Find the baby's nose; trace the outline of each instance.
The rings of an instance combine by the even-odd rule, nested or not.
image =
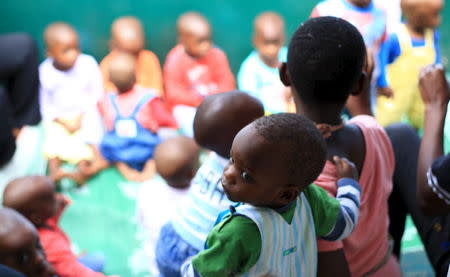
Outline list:
[[[223,174],[223,181],[224,181],[229,184],[233,184],[235,183],[236,171],[235,167],[233,165],[229,165],[225,167]]]

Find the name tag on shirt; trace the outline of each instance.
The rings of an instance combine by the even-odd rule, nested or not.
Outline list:
[[[125,137],[129,138],[136,137],[137,135],[137,128],[136,123],[134,120],[128,119],[117,120],[115,127],[116,131],[116,134],[120,137]]]

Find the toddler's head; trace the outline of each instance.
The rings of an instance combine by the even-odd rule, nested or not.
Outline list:
[[[266,64],[270,66],[277,67],[279,62],[278,57],[280,49],[284,44],[285,40],[284,21],[280,15],[276,13],[272,12],[264,12],[256,17],[254,21],[254,26],[253,43],[255,47],[258,52],[260,57]]]
[[[113,23],[111,29],[111,49],[137,56],[144,47],[145,43],[145,37],[142,25],[140,21],[136,18],[131,16],[127,16],[116,19]]]
[[[78,33],[69,25],[65,23],[61,22],[57,22],[51,24],[47,26],[44,32],[44,40],[46,47],[47,56],[51,57],[53,59],[53,63],[56,68],[63,71],[67,71],[73,67],[80,53]]]
[[[199,147],[192,138],[181,136],[166,140],[157,146],[153,156],[158,174],[166,181],[169,186],[182,189],[188,187],[192,178],[193,178],[199,165]]]
[[[198,145],[213,151],[223,157],[229,157],[231,146],[234,138],[241,129],[256,119],[264,115],[264,110],[260,101],[243,92],[237,91],[233,91],[207,96],[200,105],[197,110],[194,121],[194,137]]]
[[[130,54],[124,53],[119,53],[113,57],[108,67],[109,73],[109,78],[111,82],[115,85],[119,93],[123,93],[128,91],[132,89],[136,82],[135,72],[136,68],[136,57]]]
[[[178,40],[184,47],[186,53],[195,58],[201,58],[205,56],[212,47],[212,36],[210,24],[206,18],[200,14],[196,12],[188,12],[183,14],[178,18],[177,23]]]
[[[20,178],[14,180],[7,185],[4,191],[3,198],[3,202],[4,206],[16,210],[30,220],[37,228],[45,225],[46,220],[56,215],[63,202],[62,196],[57,193],[55,183],[49,178],[45,176],[29,176]]]
[[[408,24],[418,28],[435,28],[439,26],[441,21],[441,16],[440,14],[443,8],[444,0],[402,0],[401,3],[402,12]]]
[[[363,70],[366,57],[366,49],[364,41],[359,31],[350,23],[342,19],[334,17],[320,17],[308,20],[300,26],[294,34],[289,45],[287,62],[287,66],[281,66],[280,76],[285,85],[292,85],[293,95],[297,105],[301,104],[301,109],[309,109],[308,105],[314,105],[318,107],[329,104],[344,106],[346,101],[350,94],[358,94],[361,90],[361,86],[365,85],[367,77]]]
[[[1,208],[0,213],[0,264],[3,264],[20,272],[27,276],[44,277],[52,277],[56,275],[51,265],[47,262],[44,251],[41,246],[36,228],[25,218],[17,212],[8,208]]]
[[[232,144],[230,160],[223,173],[222,184],[225,192],[230,200],[243,202],[258,206],[277,208],[285,206],[294,201],[302,191],[318,177],[324,166],[326,157],[326,147],[324,139],[312,121],[300,115],[283,113],[260,118],[247,126],[238,133]]]
[[[349,2],[354,5],[360,8],[367,8],[372,2],[372,0],[348,0]],[[346,1],[347,1],[347,0],[343,0]]]

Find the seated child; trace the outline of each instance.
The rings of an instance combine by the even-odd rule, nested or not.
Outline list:
[[[210,24],[203,16],[195,12],[189,12],[180,16],[177,22],[177,28],[179,44],[168,53],[164,67],[164,75],[165,97],[166,101],[173,109],[173,113],[182,131],[188,136],[192,137],[193,133],[192,126],[196,108],[201,102],[205,96],[215,93],[229,91],[235,88],[235,81],[232,73],[225,53],[213,44]]]
[[[154,164],[152,159],[154,148],[160,143],[160,139],[157,133],[160,127],[176,127],[176,123],[170,113],[160,99],[155,95],[154,90],[144,89],[136,85],[135,76],[136,58],[129,54],[119,53],[109,62],[109,73],[110,79],[117,89],[117,93],[112,93],[105,95],[99,104],[99,111],[103,118],[107,132],[104,137],[100,145],[100,150],[105,159],[110,163],[114,163],[125,178],[129,180],[139,182],[150,179],[154,172]]]
[[[88,268],[89,261],[85,262],[86,266],[81,263],[74,254],[71,249],[70,240],[64,232],[58,225],[60,217],[69,201],[56,192],[55,183],[47,177],[43,176],[30,176],[16,179],[8,184],[4,192],[4,206],[10,208],[14,209],[30,220],[38,230],[40,241],[50,263],[54,268],[57,276],[62,277],[83,277],[87,276],[98,277],[105,275],[95,272]]]
[[[239,275],[252,276],[316,276],[317,266],[317,255],[316,236],[331,240],[342,239],[350,234],[358,220],[360,187],[356,180],[358,176],[355,166],[343,159],[335,157],[338,177],[337,188],[337,198],[332,197],[319,187],[311,184],[317,177],[325,164],[326,152],[325,142],[316,126],[308,119],[299,115],[283,113],[261,118],[242,129],[236,136],[233,142],[229,161],[224,170],[221,183],[229,200],[242,202],[230,208],[229,213],[218,220],[218,224],[209,233],[206,243],[206,249],[194,257],[191,262],[182,267],[182,276],[235,276]]]
[[[241,66],[238,75],[238,83],[239,89],[248,92],[253,96],[262,101],[266,113],[273,113],[286,112],[290,102],[288,96],[290,93],[289,89],[284,86],[280,80],[278,68],[281,63],[286,61],[287,49],[284,45],[285,40],[284,21],[279,14],[272,12],[266,12],[257,16],[254,22],[253,44],[255,49],[244,61]]]
[[[146,234],[146,239],[145,248],[150,260],[150,273],[154,276],[159,276],[155,255],[156,247],[156,243],[159,237],[161,227],[167,223],[169,219],[173,217],[177,211],[178,204],[182,202],[186,197],[191,180],[194,176],[198,168],[199,162],[199,148],[192,138],[180,136],[170,139],[164,141],[156,147],[154,154],[154,159],[157,173],[160,175],[156,176],[151,180],[142,184],[138,194],[137,203],[138,214]]]
[[[186,198],[180,205],[168,224],[163,227],[156,248],[156,259],[161,276],[167,277],[180,276],[180,268],[187,258],[196,254],[202,249],[208,233],[212,228],[219,213],[233,204],[225,195],[220,180],[229,155],[233,139],[239,130],[256,119],[264,115],[264,111],[262,105],[258,100],[243,92],[234,91],[207,96],[198,108],[194,122],[194,133],[197,144],[211,151],[203,163],[192,181]]]
[[[438,42],[439,34],[437,30],[435,30],[440,23],[440,12],[443,7],[443,0],[402,0],[401,5],[405,21],[404,23],[399,25],[396,31],[390,35],[384,44],[380,55],[381,67],[382,73],[378,79],[377,83],[379,87],[392,90],[393,95],[389,97],[383,96],[379,96],[376,109],[376,117],[382,126],[386,126],[393,123],[402,121],[405,116],[414,127],[420,130],[423,126],[424,106],[419,92],[418,83],[419,73],[421,68],[427,65],[435,63],[440,63],[440,55]]]
[[[161,67],[158,58],[153,52],[144,49],[145,43],[145,37],[143,28],[141,23],[137,18],[130,16],[117,18],[113,23],[111,29],[111,39],[110,43],[111,51],[100,63],[100,67],[103,77],[105,90],[108,92],[118,90],[109,79],[109,65],[111,61],[117,53],[124,52],[136,56],[137,60],[135,76],[137,84],[144,88],[154,89],[157,96],[163,96],[163,87]]]
[[[351,24],[344,20],[334,17],[321,17],[308,20],[295,32],[289,45],[287,64],[282,64],[280,76],[285,85],[291,85],[298,112],[314,121],[321,130],[327,142],[327,160],[325,167],[315,183],[325,189],[332,195],[336,195],[337,190],[336,183],[336,168],[331,159],[336,155],[346,157],[354,161],[360,173],[361,196],[360,219],[353,233],[341,242],[318,242],[319,258],[319,276],[339,276],[348,275],[350,270],[352,276],[363,276],[369,273],[373,276],[401,276],[401,271],[398,262],[391,254],[388,231],[389,224],[388,211],[388,199],[392,189],[392,180],[394,168],[394,156],[392,146],[386,133],[373,117],[364,115],[354,117],[346,124],[342,123],[341,113],[350,94],[357,95],[368,85],[363,69],[366,57],[366,47],[360,32]]]
[[[93,160],[97,152],[94,146],[101,136],[102,130],[89,115],[95,115],[95,106],[102,93],[101,74],[94,58],[85,54],[80,54],[78,35],[72,27],[64,23],[53,23],[47,27],[44,33],[44,37],[48,58],[39,66],[40,88],[40,100],[41,112],[45,126],[45,140],[43,148],[44,154],[49,160],[49,175],[55,182],[64,177],[73,178],[79,185],[83,184],[87,177],[78,169],[73,173],[64,172],[61,168],[61,162],[68,162],[79,166]]]
[[[52,277],[55,275],[55,271],[48,262],[39,240],[38,234],[36,228],[25,218],[14,210],[7,208],[0,208],[0,263],[18,271],[22,273],[26,276],[41,277]]]

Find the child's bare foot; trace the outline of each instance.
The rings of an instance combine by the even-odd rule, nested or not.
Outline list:
[[[115,163],[118,170],[123,176],[126,179],[130,181],[137,182],[141,182],[141,174],[136,170],[130,167],[126,164],[122,162]]]

